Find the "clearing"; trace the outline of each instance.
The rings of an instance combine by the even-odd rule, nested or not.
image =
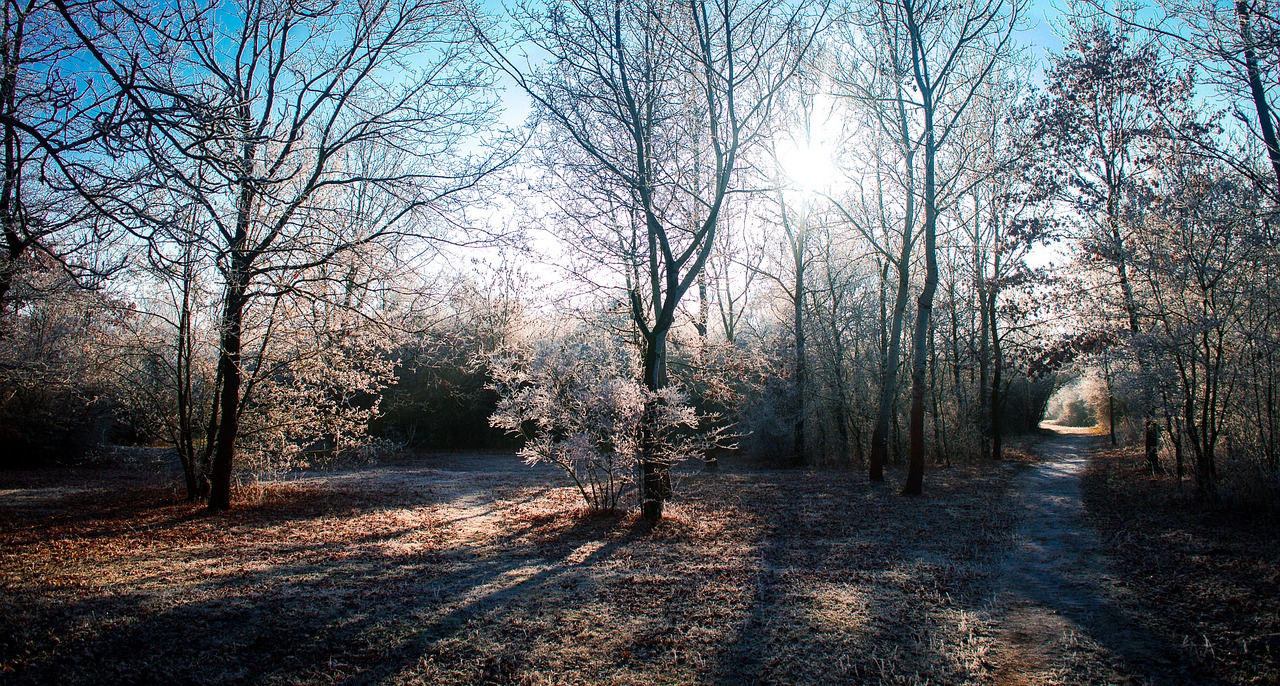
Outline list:
[[[863,475],[833,470],[681,472],[669,518],[653,528],[628,515],[582,517],[577,494],[548,469],[529,469],[509,455],[440,455],[357,471],[313,474],[264,487],[236,511],[214,516],[179,500],[171,478],[123,466],[0,473],[0,682],[60,682],[543,684],[822,683],[956,684],[1205,682],[1202,664],[1166,631],[1148,632],[1142,596],[1118,594],[1105,542],[1081,508],[1081,475],[1096,438],[1061,434],[1045,440],[1038,465],[1010,461],[986,470],[936,469],[927,474],[926,497],[904,498],[890,485],[869,485]]]

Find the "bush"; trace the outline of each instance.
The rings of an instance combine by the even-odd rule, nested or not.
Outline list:
[[[567,473],[591,511],[615,510],[636,476],[642,459],[669,464],[692,457],[699,457],[716,444],[720,431],[698,432],[703,417],[687,404],[687,398],[674,387],[652,392],[635,381],[638,370],[635,358],[621,342],[586,336],[581,336],[491,355],[488,359],[491,386],[500,398],[490,424],[524,440],[519,455],[529,464],[550,463]],[[646,419],[658,454],[641,455]]]
[[[111,301],[98,294],[54,282],[41,289],[30,287],[14,288],[17,295],[10,304],[11,310],[0,322],[0,457],[0,468],[82,460],[105,443],[120,411],[119,391],[112,383],[113,360],[108,343],[118,331],[120,314]]]
[[[1058,419],[1059,424],[1070,427],[1090,427],[1096,424],[1095,412],[1085,399],[1076,397],[1063,405],[1062,412]]]

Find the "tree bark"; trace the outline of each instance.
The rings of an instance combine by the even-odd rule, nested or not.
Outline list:
[[[1260,128],[1269,159],[1277,184],[1273,196],[1280,197],[1280,147],[1274,127],[1270,106],[1266,98],[1266,92],[1262,80],[1252,32],[1249,4],[1249,0],[1237,0],[1235,6],[1239,22],[1241,37],[1243,43],[1247,77]]]
[[[902,490],[903,494],[916,495],[922,493],[924,464],[924,418],[927,364],[929,359],[928,336],[934,299],[939,279],[936,251],[936,226],[937,222],[936,191],[936,154],[930,93],[926,90],[923,96],[925,137],[924,222],[924,243],[926,274],[922,290],[917,300],[917,315],[913,340],[912,392],[910,413],[908,475]]]
[[[249,239],[251,215],[254,203],[254,188],[248,177],[252,169],[255,152],[253,143],[245,142],[242,154],[242,171],[245,175],[240,182],[235,235],[232,240],[227,274],[224,308],[221,325],[218,373],[221,378],[219,420],[211,469],[208,508],[214,511],[230,510],[230,491],[240,412],[242,370],[241,361],[244,310],[247,304],[249,273],[253,260],[246,247]],[[247,130],[245,140],[249,140]]]
[[[670,464],[659,458],[662,437],[655,433],[658,397],[652,396],[646,403],[644,418],[642,422],[640,492],[642,517],[654,523],[661,519],[665,502],[671,494]],[[666,338],[670,325],[663,326],[659,323],[645,339],[643,378],[646,388],[651,391],[661,390],[667,385],[666,362]]]
[[[998,294],[994,286],[988,292],[987,314],[989,318],[988,329],[990,333],[990,342],[992,357],[992,366],[990,396],[990,415],[989,419],[991,439],[991,459],[997,461],[1001,460],[1003,456],[1002,447],[1001,400],[1002,368],[1002,353],[997,325],[996,303]]]
[[[247,276],[244,268],[233,266],[224,307],[219,357],[219,373],[221,377],[219,420],[210,480],[209,509],[216,511],[230,510],[230,486],[238,428],[240,389],[242,376],[241,356],[243,317],[247,288]]]

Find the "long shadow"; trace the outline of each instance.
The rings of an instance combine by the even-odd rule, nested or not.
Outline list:
[[[637,533],[647,529],[647,525],[637,523],[627,535],[603,543],[580,558],[567,562],[563,556],[558,560],[535,558],[522,560],[525,564],[501,565],[485,574],[485,583],[469,583],[471,593],[463,593],[464,600],[446,612],[422,619],[396,647],[359,674],[353,683],[372,683],[384,681],[417,666],[432,655],[441,644],[458,635],[473,621],[484,618],[491,624],[501,622],[502,618],[490,616],[499,611],[525,607],[544,595],[547,588],[565,576],[604,562],[629,543]],[[561,543],[573,544],[598,540],[599,525],[586,518],[554,537]],[[512,678],[522,665],[521,660],[504,660],[484,664],[482,677],[486,683],[491,679],[502,680]],[[499,583],[503,576],[530,567],[538,569],[510,583]],[[564,608],[546,607],[542,611],[553,612]]]
[[[631,560],[661,546],[643,524],[587,517],[570,521],[563,515],[506,522],[482,548],[450,545],[390,556],[377,546],[411,541],[417,529],[364,532],[335,541],[283,541],[264,546],[261,564],[167,587],[152,582],[77,600],[25,600],[0,594],[0,608],[14,611],[0,629],[29,620],[19,647],[36,649],[19,672],[0,677],[17,683],[350,681],[386,681],[421,673],[424,664],[473,665],[472,683],[516,681],[543,639],[519,634],[519,623],[534,614],[550,618],[551,627],[569,618],[573,608],[545,603],[565,597],[564,588],[609,566],[601,585],[636,582],[607,576],[652,564],[659,577],[675,568],[663,561]],[[899,664],[925,665],[941,683],[966,680],[934,637],[953,636],[954,610],[977,610],[986,587],[977,570],[1004,540],[978,535],[982,513],[956,503],[970,490],[997,482],[933,479],[925,499],[903,499],[891,488],[870,488],[850,474],[785,471],[704,480],[705,499],[715,507],[738,507],[754,518],[748,544],[754,571],[730,574],[714,588],[699,579],[681,580],[679,588],[655,591],[654,606],[639,607],[637,628],[623,629],[593,656],[607,662],[615,650],[641,669],[664,664],[661,652],[682,639],[655,633],[698,626],[698,617],[666,617],[660,604],[672,594],[722,593],[737,603],[727,612],[729,629],[708,646],[705,680],[723,683],[874,683]],[[488,480],[424,497],[419,488],[379,493],[363,500],[348,494],[323,507],[307,501],[226,517],[235,526],[308,522],[315,518],[437,503],[442,496],[489,510],[544,498],[536,479],[500,479],[503,486],[520,489],[494,503]],[[583,591],[617,617],[636,610],[636,597],[604,588]],[[848,602],[843,614],[860,616],[837,631],[823,625],[831,602]],[[1027,584],[1027,598],[1055,609],[1066,602]],[[516,649],[475,644],[476,636],[507,639]],[[0,664],[20,657],[0,640]],[[214,546],[194,562],[216,562],[220,551]],[[705,599],[696,611],[723,609]],[[60,634],[56,646],[46,634]]]
[[[169,586],[164,593],[125,591],[82,595],[82,600],[21,599],[0,594],[0,606],[14,611],[0,625],[13,628],[15,636],[0,642],[0,680],[21,683],[175,682],[251,682],[274,679],[290,681],[345,673],[362,681],[382,680],[416,664],[474,620],[510,605],[536,605],[538,595],[566,575],[602,562],[646,532],[643,525],[621,532],[616,519],[584,517],[563,528],[563,516],[508,522],[481,550],[461,544],[414,555],[389,557],[369,547],[414,535],[414,530],[369,532],[335,541],[266,543],[261,565]],[[288,503],[273,511],[223,514],[228,526],[294,524],[305,526],[316,517],[426,504],[418,493],[388,499],[386,493],[367,502],[345,498],[334,507],[307,507],[305,503]],[[131,516],[148,519],[151,530],[176,527],[202,517],[193,512],[167,517],[139,503],[101,510],[102,538],[121,531]],[[548,488],[524,488],[497,503],[484,482],[468,488],[449,488],[449,500],[481,501],[487,515],[496,507],[511,508],[545,497]],[[216,544],[184,562],[217,563],[222,551]],[[520,667],[518,658],[492,667],[497,677]],[[75,630],[96,617],[118,617],[88,630]],[[569,562],[570,553],[608,538]],[[94,525],[93,516],[80,523]]]
[[[955,618],[959,612],[975,612],[983,600],[968,567],[995,555],[995,541],[971,545],[927,532],[974,530],[977,511],[949,506],[951,483],[935,483],[935,496],[905,501],[889,486],[869,486],[847,473],[822,473],[815,479],[798,480],[791,473],[772,475],[783,484],[752,500],[771,516],[758,545],[759,563],[751,602],[734,637],[718,654],[715,680],[719,683],[869,683],[904,678],[901,669],[915,669],[932,683],[958,683],[968,678],[944,652],[957,631]]]
[[[991,612],[990,594],[998,588],[1012,589],[1022,600],[1064,617],[1102,648],[1104,659],[1117,658],[1119,671],[1165,683],[1214,683],[1181,670],[1170,648],[1153,641],[1134,617],[1107,601],[1097,570],[1087,559],[1095,550],[1022,576],[1001,571],[1015,513],[1026,519],[1025,504],[1004,494],[1003,514],[983,533],[984,512],[962,501],[963,489],[1010,485],[1006,475],[987,483],[932,481],[930,493],[921,499],[903,499],[890,489],[869,487],[834,475],[823,475],[812,492],[786,486],[787,474],[756,474],[784,482],[770,489],[754,489],[750,502],[771,515],[756,544],[758,559],[751,599],[737,629],[718,654],[713,675],[717,683],[874,683],[915,678],[932,683],[965,683],[990,666],[978,662],[992,638],[971,634]],[[833,630],[813,602],[825,592],[828,600],[846,598],[843,630]],[[1069,507],[1071,500],[1046,497],[1041,515],[1050,531],[1067,516],[1053,508]],[[847,522],[842,530],[820,524],[827,517]],[[1079,540],[1053,543],[1061,549],[1081,546]],[[1058,533],[1069,539],[1080,535],[1073,528]],[[957,658],[978,661],[962,665]],[[1060,477],[1049,470],[1044,478]]]

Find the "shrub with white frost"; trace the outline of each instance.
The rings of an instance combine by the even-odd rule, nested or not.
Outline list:
[[[633,485],[642,456],[642,438],[647,405],[651,435],[649,460],[670,463],[701,456],[719,436],[719,432],[699,434],[700,416],[675,387],[652,392],[637,382],[638,362],[625,344],[598,337],[574,336],[563,340],[546,342],[491,354],[487,360],[492,389],[501,397],[490,421],[491,425],[525,440],[519,454],[528,464],[551,463],[562,469],[572,480],[590,509],[599,511],[616,510],[624,493]]]

